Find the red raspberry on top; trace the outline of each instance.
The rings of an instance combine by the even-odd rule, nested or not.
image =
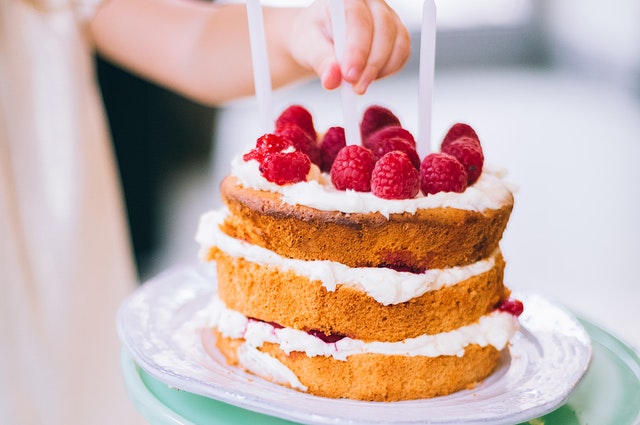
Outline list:
[[[311,162],[307,155],[298,151],[293,151],[289,152],[278,152],[267,155],[261,163],[259,169],[262,176],[269,181],[281,185],[305,181],[306,177],[310,170]]]
[[[449,154],[457,158],[464,167],[468,176],[468,180],[467,184],[470,185],[477,181],[482,172],[484,160],[482,149],[477,141],[472,138],[464,136],[452,141],[442,148],[442,152]]]
[[[306,132],[296,124],[291,123],[287,123],[276,128],[275,133],[277,135],[283,137],[291,142],[295,149],[308,155],[312,163],[319,165],[320,159],[318,147],[315,140],[310,138]]]
[[[362,141],[365,141],[375,131],[388,126],[400,126],[401,124],[399,119],[388,109],[384,107],[376,105],[373,105],[366,109],[363,115],[363,118],[360,125],[360,129]]]
[[[256,143],[256,147],[243,156],[244,161],[255,160],[261,163],[267,155],[278,152],[280,152],[289,147],[293,146],[292,142],[285,138],[272,133],[268,133],[258,138]]]
[[[323,172],[330,172],[333,163],[339,151],[346,146],[345,135],[345,131],[343,127],[330,127],[324,135],[319,145],[320,157],[320,167]]]
[[[352,190],[360,192],[369,192],[371,189],[371,174],[375,164],[375,160],[371,151],[359,145],[347,145],[338,152],[330,171],[331,181],[338,190]]]
[[[362,145],[370,149],[372,145],[376,143],[381,139],[387,139],[393,137],[398,137],[403,139],[409,143],[412,147],[416,148],[416,142],[414,137],[409,131],[402,127],[395,125],[385,127],[377,130],[370,134],[368,138],[363,140]]]
[[[313,122],[313,118],[311,114],[307,109],[300,105],[291,105],[280,114],[275,123],[275,128],[277,129],[286,124],[294,124],[300,127],[313,141],[318,140]]]
[[[431,153],[424,158],[420,167],[420,186],[424,195],[433,194],[440,192],[464,192],[467,186],[467,174],[462,164],[454,157],[445,153]]]
[[[391,151],[382,156],[376,163],[372,172],[371,189],[374,195],[384,199],[409,199],[416,196],[420,188],[420,183],[419,174],[409,157],[406,153],[399,151]]]
[[[441,151],[446,147],[446,145],[455,140],[462,137],[469,137],[476,140],[480,144],[479,138],[477,134],[473,128],[469,125],[464,123],[455,123],[449,130],[445,136],[441,144]]]
[[[389,152],[398,150],[405,153],[408,157],[413,165],[416,169],[420,169],[420,159],[418,154],[413,146],[403,138],[395,136],[393,137],[381,139],[377,139],[372,143],[370,148],[376,160],[378,160]]]

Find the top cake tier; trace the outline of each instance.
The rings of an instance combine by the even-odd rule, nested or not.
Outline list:
[[[479,211],[474,208],[466,209],[435,205],[424,208],[415,207],[416,199],[397,201],[398,206],[404,203],[410,206],[403,212],[393,212],[387,216],[379,212],[346,212],[338,210],[323,210],[293,202],[281,193],[255,189],[245,185],[234,175],[225,178],[221,186],[222,199],[230,211],[221,229],[231,236],[268,249],[284,257],[308,260],[327,260],[334,261],[353,267],[386,267],[401,271],[421,272],[430,269],[467,265],[488,257],[497,249],[513,206],[513,198],[510,192],[505,191],[500,202],[492,201],[492,205]],[[340,192],[353,197],[364,195],[353,192]],[[465,194],[455,194],[451,198],[462,198]],[[422,197],[425,200],[436,198]]]

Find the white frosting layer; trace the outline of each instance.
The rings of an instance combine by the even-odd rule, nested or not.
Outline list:
[[[416,198],[400,200],[388,200],[377,197],[370,192],[340,191],[333,186],[328,175],[319,173],[314,169],[308,174],[307,181],[281,186],[268,181],[260,175],[257,160],[244,161],[240,155],[232,160],[232,173],[244,187],[260,190],[280,193],[284,202],[293,205],[302,205],[326,211],[340,211],[346,213],[369,213],[378,212],[387,217],[393,213],[415,213],[418,209],[439,208],[449,207],[463,210],[482,211],[489,209],[498,209],[508,201],[512,195],[508,185],[503,181],[504,171],[491,170],[486,165],[478,181],[462,193],[442,192],[427,196],[419,194]]]
[[[385,268],[352,268],[340,263],[331,261],[308,261],[285,258],[272,251],[228,236],[219,229],[219,225],[223,222],[226,210],[209,211],[201,217],[196,237],[204,255],[209,247],[216,246],[228,255],[262,265],[274,267],[284,271],[290,271],[314,281],[320,281],[328,291],[335,291],[338,285],[345,285],[363,291],[380,303],[386,305],[401,303],[420,296],[429,291],[437,290],[457,283],[490,270],[495,264],[495,255],[487,259],[462,267],[454,267],[446,269],[432,269],[419,274],[397,271]]]
[[[338,360],[345,360],[352,355],[368,353],[375,353],[389,355],[420,356],[435,357],[445,355],[463,356],[467,345],[476,344],[482,347],[490,345],[499,350],[504,349],[519,327],[518,319],[511,314],[497,310],[480,318],[478,322],[452,331],[431,335],[424,335],[398,342],[367,342],[346,337],[334,343],[327,343],[316,337],[305,332],[289,328],[277,328],[267,323],[249,319],[240,313],[227,308],[217,296],[211,304],[211,326],[215,327],[224,336],[236,339],[242,338],[250,347],[259,348],[266,342],[277,344],[285,353],[304,352],[308,357],[321,356],[330,356]]]

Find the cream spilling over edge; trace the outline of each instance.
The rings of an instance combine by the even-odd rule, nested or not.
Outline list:
[[[439,208],[447,207],[481,212],[487,209],[497,209],[506,204],[512,196],[509,186],[503,179],[505,172],[491,169],[486,166],[477,182],[467,188],[464,193],[442,192],[427,196],[420,194],[414,199],[390,200],[380,198],[369,192],[344,191],[338,190],[333,186],[328,175],[320,172],[313,164],[306,181],[281,186],[268,181],[260,174],[258,162],[254,160],[244,161],[240,155],[232,160],[232,173],[239,181],[244,188],[281,193],[283,202],[293,205],[301,205],[325,211],[338,211],[346,213],[379,213],[387,217],[394,213],[415,213],[418,209]]]
[[[237,350],[238,361],[243,367],[257,375],[277,383],[289,385],[289,386],[306,392],[307,387],[301,383],[295,374],[287,367],[277,359],[266,353],[260,351],[255,347],[243,342]]]
[[[461,266],[444,269],[431,269],[419,274],[397,271],[385,268],[352,268],[340,263],[326,260],[318,261],[309,261],[285,258],[270,250],[230,237],[220,230],[219,225],[223,222],[226,213],[224,209],[204,213],[201,218],[195,240],[200,244],[203,257],[211,246],[215,246],[228,255],[262,265],[274,267],[284,271],[292,271],[313,281],[320,281],[328,291],[335,291],[338,285],[345,285],[362,291],[384,305],[399,304],[420,296],[429,291],[437,290],[447,286],[451,286],[477,275],[487,272],[493,268],[498,251],[488,258],[466,266]]]
[[[285,353],[304,352],[308,357],[329,356],[337,360],[347,361],[348,356],[369,353],[391,355],[436,357],[441,356],[463,356],[467,345],[476,344],[483,347],[490,345],[499,350],[503,350],[519,328],[519,323],[516,317],[509,313],[496,310],[482,317],[475,323],[447,332],[430,335],[424,335],[395,342],[367,342],[346,337],[336,342],[328,343],[306,332],[289,328],[277,328],[268,323],[249,319],[239,312],[230,309],[216,296],[210,307],[211,318],[209,324],[217,329],[223,336],[235,339],[244,339],[249,346],[258,348],[267,342],[277,344]]]

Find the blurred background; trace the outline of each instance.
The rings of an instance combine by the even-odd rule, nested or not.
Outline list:
[[[506,282],[516,291],[541,293],[640,346],[639,314],[640,278],[634,266],[640,261],[640,193],[638,171],[640,150],[640,1],[618,0],[606,3],[594,0],[436,0],[438,11],[436,71],[433,105],[433,139],[438,142],[452,124],[461,121],[471,124],[480,136],[488,163],[505,168],[516,191],[516,206],[502,244],[507,263]],[[255,141],[260,132],[255,98],[242,99],[218,109],[202,107],[136,78],[97,57],[100,78],[121,173],[140,278],[144,280],[171,266],[197,263],[198,248],[193,239],[201,212],[219,206],[218,183],[229,171],[231,157]],[[410,131],[417,131],[418,53],[422,1],[396,0],[390,2],[412,31],[413,55],[404,72],[374,84],[368,93],[358,100],[360,111],[373,103],[390,107]],[[301,103],[311,111],[319,131],[341,123],[339,92],[324,92],[315,81],[282,89],[274,95],[274,117],[291,103]],[[262,2],[285,6],[286,1]]]

